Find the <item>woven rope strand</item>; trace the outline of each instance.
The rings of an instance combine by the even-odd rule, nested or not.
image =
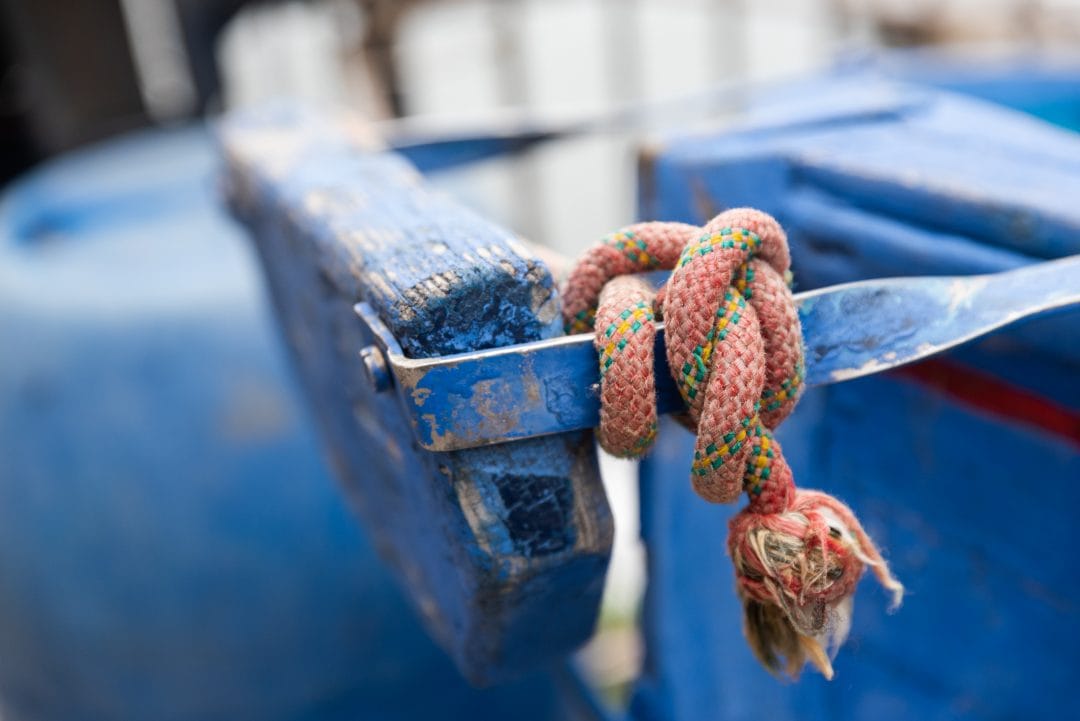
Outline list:
[[[564,318],[568,332],[593,331],[601,373],[601,420],[598,439],[606,451],[622,457],[639,457],[649,451],[656,437],[657,418],[654,367],[656,319],[665,319],[667,361],[686,406],[686,423],[697,432],[691,475],[692,488],[707,501],[730,504],[744,489],[750,502],[729,523],[729,551],[735,566],[737,589],[744,603],[744,631],[757,656],[770,670],[796,675],[807,660],[831,678],[830,653],[844,640],[850,623],[851,595],[867,566],[899,602],[903,590],[849,507],[824,493],[796,489],[791,470],[772,431],[793,409],[803,388],[804,368],[801,328],[790,289],[790,259],[785,232],[771,216],[751,208],[725,211],[701,227],[677,223],[640,223],[611,234],[587,251],[572,270],[564,290]],[[660,295],[631,274],[660,269],[673,271]]]

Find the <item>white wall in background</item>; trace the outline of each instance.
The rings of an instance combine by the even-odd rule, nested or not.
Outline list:
[[[359,31],[359,16],[347,2],[296,2],[266,5],[253,5],[243,9],[224,30],[218,45],[218,62],[222,72],[223,106],[227,109],[247,107],[282,97],[320,104],[347,104],[353,91],[350,82],[349,67],[343,62]]]

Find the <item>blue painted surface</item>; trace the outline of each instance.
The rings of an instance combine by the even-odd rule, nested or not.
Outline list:
[[[0,207],[0,346],[0,396],[0,704],[12,718],[565,718],[566,673],[543,674],[486,693],[469,689],[416,623],[329,480],[277,347],[249,254],[216,209],[207,138],[197,132],[153,136],[77,157],[14,188]],[[913,592],[898,616],[884,616],[885,599],[868,583],[860,594],[854,638],[837,659],[838,681],[779,686],[754,664],[741,638],[723,539],[727,512],[697,500],[687,486],[690,438],[672,425],[642,470],[643,534],[649,546],[650,585],[643,618],[649,657],[631,709],[636,718],[1056,718],[1072,716],[1071,674],[1077,665],[1076,569],[1069,556],[1054,551],[1072,541],[1076,484],[1039,481],[1080,477],[1080,453],[1062,440],[967,408],[906,379],[877,378],[810,393],[780,435],[802,485],[823,487],[852,502]],[[433,461],[410,448],[396,406],[364,395],[355,351],[367,342],[350,309],[359,296],[374,300],[415,354],[442,353],[551,335],[554,322],[540,317],[551,281],[518,252],[502,257],[512,268],[465,317],[486,319],[492,298],[510,298],[507,313],[472,334],[442,323],[455,301],[430,302],[439,293],[488,284],[499,272],[458,252],[463,235],[473,250],[511,247],[507,235],[480,220],[399,187],[382,196],[388,178],[413,183],[396,160],[356,154],[332,135],[346,162],[311,156],[305,171],[271,177],[280,155],[264,155],[262,185],[238,210],[255,223],[283,325],[319,413],[332,464],[375,530],[374,539],[443,643],[480,677],[525,668],[571,647],[591,623],[611,532],[587,439],[557,439]],[[802,288],[878,275],[987,272],[1077,250],[1077,140],[1011,115],[902,86],[812,86],[763,103],[746,127],[727,137],[677,140],[650,163],[641,206],[646,216],[698,221],[727,205],[751,203],[776,213],[790,229]],[[1079,410],[1076,316],[1009,331],[956,354],[955,359]],[[448,253],[465,283],[432,272]],[[373,197],[386,213],[371,219],[359,211]]]
[[[1080,308],[1080,254],[993,274],[888,278],[843,284],[794,295],[806,348],[806,385],[810,387],[845,381],[923,360],[1008,326]],[[552,434],[595,428],[600,422],[600,377],[592,334],[516,344],[509,348],[446,355],[428,359],[409,358],[369,304],[358,303],[355,311],[377,343],[361,352],[374,354],[381,368],[378,392],[394,392],[416,440],[425,450],[452,451]],[[657,410],[662,414],[686,410],[664,354],[665,327],[657,326],[655,369]]]
[[[570,434],[446,454],[432,454],[417,447],[408,424],[392,395],[378,395],[366,380],[358,352],[373,341],[352,309],[359,300],[368,301],[409,355],[421,357],[506,345],[553,336],[561,331],[557,298],[549,272],[513,235],[425,188],[412,166],[395,156],[363,148],[344,124],[303,110],[273,109],[229,119],[221,132],[231,203],[258,245],[284,332],[318,416],[337,473],[378,545],[431,632],[469,678],[479,683],[495,682],[561,659],[590,636],[596,619],[612,538],[611,517],[599,478],[591,432]],[[483,379],[488,394],[497,399],[496,379]]]
[[[215,156],[208,133],[195,129],[137,136],[65,158],[14,185],[0,203],[0,595],[0,716],[13,720],[180,719],[548,719],[572,717],[566,691],[546,672],[494,690],[473,690],[428,637],[352,515],[326,465],[278,340],[253,252],[237,227],[220,211]]]
[[[1080,130],[1080,56],[1075,54],[1026,52],[979,57],[978,53],[950,53],[937,49],[904,49],[848,58],[837,69],[839,73],[869,74],[873,76],[936,88],[971,96],[1028,113],[1048,122],[1073,130]]]
[[[787,229],[800,264],[796,269],[796,291],[869,277],[993,272],[1044,259],[1080,253],[1080,212],[1072,201],[1080,192],[1080,147],[1075,134],[1049,127],[1024,115],[974,101],[892,83],[869,84],[864,80],[827,81],[794,87],[764,100],[744,125],[723,136],[672,138],[659,157],[651,159],[650,179],[642,183],[641,212],[643,217],[702,218],[725,206],[758,205],[778,217]],[[1080,346],[1080,333],[1074,323],[1049,323],[1055,334],[1043,334],[1041,323],[1029,337],[1031,344],[1059,354]]]
[[[1075,537],[1076,478],[1080,478],[1080,451],[1072,441],[976,409],[905,378],[885,376],[810,391],[779,434],[800,486],[821,488],[851,502],[911,593],[897,615],[885,614],[886,600],[869,582],[859,592],[852,639],[837,656],[835,682],[809,675],[796,685],[779,685],[757,666],[741,637],[737,602],[723,545],[730,508],[711,507],[695,498],[686,483],[691,438],[673,427],[664,429],[656,452],[641,466],[643,536],[648,546],[649,582],[643,621],[648,648],[645,670],[634,699],[633,716],[643,719],[844,719],[1061,718],[1076,715],[1073,681],[1080,645],[1076,559],[1058,551]],[[1080,138],[993,106],[891,83],[868,84],[864,81],[823,80],[763,101],[747,124],[729,134],[675,138],[647,159],[641,215],[697,222],[728,206],[755,205],[775,214],[790,232],[797,290],[876,276],[988,272],[1080,251]],[[1073,313],[997,334],[950,357],[1071,410],[1080,412],[1080,317]]]
[[[573,135],[576,129],[572,122],[562,126],[545,127],[526,123],[501,128],[487,127],[472,132],[442,133],[424,133],[416,132],[391,136],[386,139],[395,152],[405,158],[422,173],[432,173],[492,158],[520,153],[536,145]]]

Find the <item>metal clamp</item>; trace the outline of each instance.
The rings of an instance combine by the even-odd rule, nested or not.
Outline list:
[[[582,334],[482,351],[422,359],[407,358],[394,337],[368,303],[357,303],[355,311],[376,342],[360,352],[374,390],[383,392],[393,386],[422,448],[434,451],[449,451],[538,436],[595,427],[599,421],[598,372],[591,334]],[[682,402],[664,365],[658,371],[661,412],[671,412],[682,408]],[[658,337],[658,356],[662,357],[662,330]],[[383,382],[383,373],[388,367],[390,383]]]
[[[425,359],[407,358],[396,340],[369,304],[359,302],[354,309],[376,342],[360,352],[374,391],[395,390],[421,447],[433,451],[450,451],[556,433],[592,428],[599,424],[599,370],[591,333],[576,335],[494,349]],[[918,361],[1015,322],[1080,304],[1080,255],[996,274],[958,277],[901,278],[856,282],[795,295],[806,343],[807,385],[812,386],[849,380]],[[664,414],[685,408],[667,366],[662,323],[657,332],[656,374],[659,411]]]

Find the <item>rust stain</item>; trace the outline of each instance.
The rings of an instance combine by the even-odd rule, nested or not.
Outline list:
[[[525,388],[526,398],[531,406],[540,402],[540,385],[538,380],[535,375],[529,374],[523,380]]]
[[[424,414],[419,417],[430,426],[431,445],[435,447],[445,447],[454,441],[454,434],[449,432],[445,433],[440,433],[438,427],[438,422],[435,414]]]
[[[529,406],[534,406],[540,403],[541,395],[541,391],[540,382],[535,371],[533,357],[527,357],[522,369],[522,383],[524,387],[525,396]]]
[[[487,427],[501,433],[508,433],[519,426],[521,413],[519,404],[509,397],[509,390],[504,381],[497,379],[488,379],[475,382],[472,387],[473,393],[471,405],[474,411],[483,418]]]

